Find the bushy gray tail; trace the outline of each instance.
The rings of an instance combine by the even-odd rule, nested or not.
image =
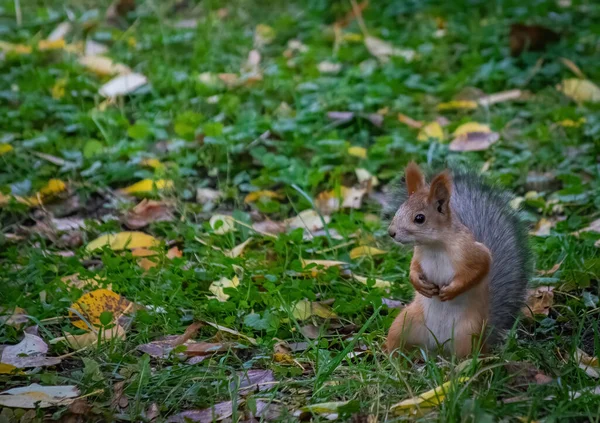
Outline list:
[[[472,231],[477,241],[482,243],[490,249],[493,261],[490,278],[490,331],[488,341],[493,344],[500,340],[504,332],[512,327],[519,312],[524,304],[527,284],[531,274],[531,258],[525,229],[518,217],[517,212],[510,207],[510,195],[500,188],[489,184],[475,173],[462,170],[453,170],[454,189],[451,195],[451,207],[455,214],[464,225]]]

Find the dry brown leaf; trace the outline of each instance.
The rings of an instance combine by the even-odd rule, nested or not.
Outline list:
[[[398,116],[398,120],[408,126],[417,129],[419,129],[423,127],[423,122],[415,120],[406,115],[399,113]]]
[[[178,336],[169,336],[164,339],[151,342],[143,345],[139,345],[137,349],[150,355],[157,358],[167,358],[172,350],[177,346],[186,344],[192,338],[196,335],[198,331],[204,324],[201,322],[195,322],[187,327],[184,333]]]
[[[540,385],[550,383],[553,379],[545,374],[531,362],[524,362],[512,361],[504,364],[504,368],[508,371],[510,378],[510,385],[516,387],[523,387],[527,388],[532,384],[536,384]]]
[[[196,201],[200,204],[210,204],[215,203],[219,201],[224,197],[224,193],[220,191],[208,188],[197,188],[196,195]]]
[[[131,229],[140,229],[154,222],[169,221],[173,220],[174,218],[171,205],[165,202],[145,199],[128,211],[126,215],[122,217],[122,222]]]
[[[527,295],[527,302],[522,311],[525,316],[532,319],[535,315],[544,315],[548,316],[551,306],[552,308],[554,295],[553,293],[554,287],[546,286],[548,287],[540,287],[533,289],[529,289]]]
[[[374,56],[382,62],[388,62],[390,57],[402,57],[408,62],[412,61],[416,56],[416,52],[411,49],[403,49],[395,47],[390,43],[376,37],[370,36],[366,36],[364,39],[364,43],[368,51]]]
[[[582,79],[586,79],[586,77],[578,66],[572,61],[566,58],[562,57],[559,59],[561,63],[573,72],[577,78]]]
[[[124,340],[126,337],[125,329],[121,325],[117,325],[111,328],[102,330],[100,334],[94,331],[82,334],[78,334],[74,335],[70,334],[65,334],[65,336],[52,339],[49,344],[55,344],[61,342],[67,343],[72,349],[77,350],[91,346],[97,345],[99,340],[102,343],[115,339]]]
[[[542,237],[549,236],[552,228],[556,225],[556,221],[549,219],[545,218],[541,218],[537,223],[534,229],[528,233],[535,236]]]
[[[167,423],[183,423],[194,422],[207,423],[218,422],[232,416],[233,412],[233,405],[232,401],[228,401],[213,405],[213,407],[199,410],[190,410],[179,413],[168,418]]]
[[[148,79],[144,75],[137,73],[130,73],[126,74],[120,75],[105,83],[99,90],[99,94],[108,98],[113,98],[129,94],[148,83]]]
[[[27,311],[21,307],[7,308],[0,306],[0,323],[4,325],[13,326],[11,327],[19,328],[30,320],[27,315]]]
[[[273,221],[269,219],[265,219],[264,221],[258,222],[253,223],[252,227],[257,233],[276,235],[282,233],[286,231],[286,224],[282,222]]]
[[[106,12],[106,20],[115,22],[114,21],[121,17],[125,17],[131,11],[135,10],[136,4],[135,0],[114,0],[109,7]]]
[[[94,275],[94,276],[90,278],[82,277],[79,273],[62,277],[61,280],[65,283],[70,286],[81,290],[101,288],[105,283],[106,279],[98,275]],[[107,284],[105,289],[112,290],[111,284]]]
[[[252,236],[245,241],[230,250],[225,250],[224,253],[227,257],[234,258],[238,257],[243,254],[244,250],[253,239]]]
[[[526,25],[517,23],[512,25],[511,26],[509,38],[511,55],[517,57],[527,50],[532,51],[543,51],[548,44],[556,43],[560,40],[561,36],[556,32],[540,25]]]
[[[503,102],[519,99],[523,94],[521,90],[516,89],[510,90],[502,92],[492,94],[480,97],[477,101],[480,106],[488,107],[491,105]]]
[[[252,369],[246,371],[238,372],[236,377],[240,379],[230,383],[230,391],[234,393],[237,389],[238,394],[244,396],[254,392],[260,392],[269,389],[275,385],[275,380],[273,370],[257,369]]]
[[[343,208],[360,209],[362,204],[362,200],[367,191],[365,188],[348,187],[342,186],[337,190],[326,191],[319,194],[315,200],[315,205],[320,212],[324,215],[329,215]]]
[[[554,264],[551,269],[545,270],[539,270],[538,273],[539,274],[543,276],[551,275],[555,273],[559,270],[562,263],[562,260],[561,262]]]
[[[256,191],[248,193],[243,201],[247,204],[251,203],[256,202],[262,199],[284,199],[283,195],[273,191],[269,190],[259,190],[261,191]]]
[[[316,302],[312,302],[305,300],[299,300],[294,306],[292,310],[292,315],[298,320],[303,321],[308,319],[314,316],[320,317],[324,319],[330,319],[338,317],[334,311],[328,306],[324,304]]]
[[[229,288],[237,288],[240,282],[237,276],[235,276],[231,279],[224,277],[214,282],[209,286],[209,290],[214,294],[214,297],[208,297],[211,298],[217,298],[220,302],[224,302],[228,300],[230,296],[224,292],[224,289]]]
[[[100,76],[125,75],[131,73],[131,69],[127,66],[119,63],[116,63],[111,59],[107,57],[98,55],[86,55],[79,58],[78,60],[81,65]],[[99,47],[92,47],[97,50]]]
[[[301,212],[295,217],[286,220],[285,222],[287,226],[291,231],[298,228],[302,228],[306,231],[310,232],[314,232],[324,228],[324,224],[328,224],[331,220],[330,216],[324,215],[322,220],[316,211],[312,209],[308,209]]]

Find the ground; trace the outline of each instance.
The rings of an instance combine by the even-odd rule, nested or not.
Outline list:
[[[0,385],[6,389],[31,385],[72,385],[83,399],[34,411],[12,406],[0,410],[0,421],[39,421],[52,418],[67,421],[183,421],[182,411],[209,409],[188,416],[198,421],[263,419],[286,421],[303,418],[367,421],[596,421],[600,412],[597,386],[600,339],[598,335],[598,224],[600,201],[600,93],[599,40],[600,4],[575,1],[336,2],[198,1],[120,1],[107,14],[108,2],[6,1],[0,2],[0,194],[0,299],[4,323],[0,328],[2,359]],[[502,345],[487,356],[461,362],[418,352],[391,359],[381,350],[391,321],[414,294],[407,275],[412,252],[393,243],[386,233],[391,211],[398,203],[392,192],[410,159],[429,166],[468,165],[513,194],[529,232],[535,270],[530,283],[535,319],[522,318]],[[403,409],[392,405],[451,381],[442,402]],[[6,354],[25,337],[39,340],[35,365],[23,365],[23,354]],[[461,137],[453,132],[464,123],[486,124]],[[85,341],[66,343],[60,337],[92,333]],[[105,66],[88,50],[106,47]],[[513,23],[543,25],[539,28],[510,31]],[[507,98],[490,102],[487,96],[508,91]],[[51,33],[63,22],[71,23],[63,34]],[[108,238],[99,236],[127,231],[144,232]],[[103,85],[115,77],[126,83],[117,87]],[[308,260],[337,260],[316,267]],[[530,38],[518,49],[521,33]],[[545,27],[561,33],[558,41]]]

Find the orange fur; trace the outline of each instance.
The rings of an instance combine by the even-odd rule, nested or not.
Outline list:
[[[414,162],[410,162],[407,166],[405,172],[405,177],[409,196],[421,189],[425,184],[425,178],[421,170],[418,165]]]

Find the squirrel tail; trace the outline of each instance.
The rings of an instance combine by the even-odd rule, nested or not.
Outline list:
[[[493,345],[498,343],[512,326],[525,302],[527,284],[531,276],[532,262],[525,228],[518,216],[518,212],[510,206],[511,195],[501,188],[490,184],[477,174],[467,170],[452,170],[454,190],[451,197],[452,209],[463,224],[473,232],[475,239],[488,247],[492,255],[492,267],[490,273],[490,303],[488,344]]]

